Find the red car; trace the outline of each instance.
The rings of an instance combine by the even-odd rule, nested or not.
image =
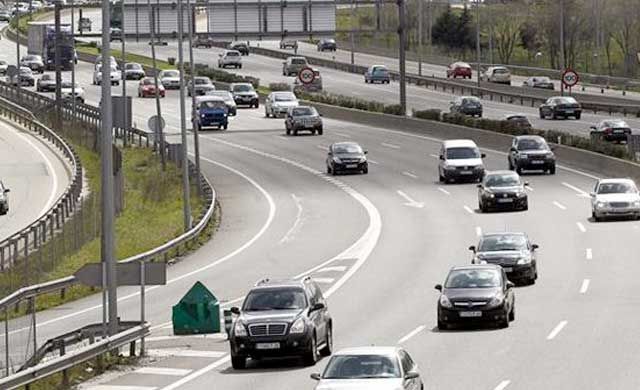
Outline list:
[[[147,77],[140,80],[138,88],[138,97],[155,97],[155,84],[154,79],[150,77]],[[162,84],[158,80],[158,91],[161,98],[165,98],[165,89]]]
[[[459,77],[471,79],[472,75],[472,69],[470,65],[466,63],[462,62],[456,62],[449,65],[446,74],[447,78],[455,78]]]

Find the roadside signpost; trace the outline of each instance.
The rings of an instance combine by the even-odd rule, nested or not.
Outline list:
[[[563,72],[561,80],[563,86],[569,88],[569,92],[571,95],[571,88],[576,85],[579,81],[579,76],[577,72],[572,69],[568,68]],[[561,91],[565,90],[561,87]]]
[[[315,77],[315,72],[312,68],[308,67],[307,67],[300,69],[298,76],[300,82],[306,85],[312,83]]]

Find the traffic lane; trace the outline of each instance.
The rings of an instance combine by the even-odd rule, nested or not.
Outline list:
[[[29,133],[13,127],[6,122],[0,120],[0,154],[3,158],[0,164],[0,180],[12,191],[8,194],[9,204],[9,213],[0,217],[0,241],[18,232],[43,215],[65,191],[70,183],[70,169],[67,162],[58,155],[59,151],[45,141]]]

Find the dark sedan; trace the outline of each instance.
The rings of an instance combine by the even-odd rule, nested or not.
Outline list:
[[[528,196],[525,187],[529,184],[522,181],[517,173],[510,171],[495,171],[486,174],[482,183],[478,185],[478,196],[479,208],[481,212],[487,212],[492,209],[528,210]]]
[[[364,174],[368,173],[367,151],[363,150],[357,143],[351,142],[340,142],[332,144],[329,148],[327,158],[326,160],[327,172],[329,174],[335,175],[342,172],[360,172]]]
[[[580,119],[582,110],[581,106],[573,97],[565,96],[558,97],[549,97],[539,108],[539,113],[541,120],[550,117],[553,119],[562,118],[566,119],[573,116],[576,120]]]
[[[214,91],[215,87],[209,77],[202,76],[198,76],[194,78],[194,83],[195,87],[194,88],[196,96],[201,96],[205,95],[210,91]],[[192,91],[191,82],[188,82],[188,96],[192,96]]]
[[[509,280],[516,282],[524,282],[530,284],[534,284],[538,276],[536,254],[537,244],[532,244],[525,233],[492,233],[482,235],[479,242],[478,246],[470,246],[469,248],[474,254],[472,261],[473,264],[493,264],[500,265],[506,273]]]
[[[597,126],[591,126],[591,133],[599,135],[606,141],[614,141],[616,142],[627,141],[627,135],[631,135],[632,131],[630,127],[624,120],[618,119],[608,119],[600,121]]]
[[[242,56],[248,56],[250,51],[250,50],[248,42],[246,42],[236,41],[231,43],[228,48],[230,50],[235,50],[240,52]]]
[[[516,128],[525,130],[532,129],[532,125],[526,115],[522,114],[510,114],[504,117],[504,119]]]
[[[483,109],[482,103],[477,97],[473,96],[461,96],[455,100],[450,103],[450,112],[460,114],[474,116],[482,117]]]
[[[454,325],[465,323],[497,323],[500,327],[505,328],[515,319],[515,295],[513,291],[514,284],[508,280],[505,272],[500,266],[491,264],[454,267],[450,270],[445,282],[444,286],[439,284],[434,287],[441,293],[437,306],[437,325],[440,330],[445,330]]]
[[[317,46],[317,50],[323,52],[326,50],[329,51],[336,51],[337,49],[337,45],[335,39],[322,39],[318,41]]]
[[[299,131],[307,130],[314,134],[323,135],[323,126],[322,119],[314,107],[306,106],[299,106],[297,107],[293,107],[288,110],[285,121],[286,133],[288,135],[292,134],[297,135]]]
[[[518,174],[522,173],[523,169],[528,170],[541,170],[544,172],[548,171],[551,175],[556,173],[556,161],[554,153],[548,145],[545,139],[539,136],[534,136],[528,135],[514,137],[508,156],[508,164],[510,170],[515,170]]]
[[[20,84],[20,86],[35,86],[35,78],[31,69],[27,67],[20,66],[18,75],[11,77],[11,84],[16,85]]]
[[[41,56],[37,55],[25,55],[20,61],[20,67],[26,67],[30,68],[33,72],[44,73],[45,66]]]
[[[202,47],[206,48],[210,48],[214,46],[214,42],[215,43],[213,39],[206,36],[196,36],[195,40],[193,40],[192,45],[192,47],[198,48]]]

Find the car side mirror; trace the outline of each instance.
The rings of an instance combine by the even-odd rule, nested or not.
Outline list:
[[[532,248],[533,250],[537,250],[539,247],[539,245],[537,244],[532,244]]]
[[[230,309],[231,313],[232,313],[236,315],[240,315],[240,309],[237,307],[233,307]]]
[[[554,146],[550,147],[551,152],[552,151],[555,151],[557,149],[555,148],[557,147]]]
[[[477,184],[477,188],[482,188],[482,184]]]
[[[5,188],[4,193],[9,193],[10,191],[10,189],[6,189]]]
[[[471,251],[475,253],[476,252],[476,248],[473,244],[472,246],[470,246],[467,248]]]
[[[404,377],[405,380],[411,380],[419,378],[419,373],[414,371],[409,371],[411,372],[407,372]]]
[[[486,156],[485,152],[484,154],[483,152],[481,155],[481,158],[485,158]]]
[[[507,289],[511,289],[515,287],[515,284],[513,282],[509,281],[507,281],[506,286]]]
[[[310,373],[310,378],[314,380],[318,381],[322,378],[321,377],[319,373],[312,373],[311,375]]]
[[[328,154],[328,156],[332,156],[334,154],[330,151],[326,154]]]
[[[368,152],[366,149],[364,152],[365,155],[369,153]]]
[[[309,312],[311,312],[324,309],[326,307],[324,303],[320,303],[320,302],[315,304],[310,308]]]
[[[516,152],[517,149],[516,148],[512,146],[511,148],[510,146],[510,151],[512,152]]]
[[[443,155],[441,155],[440,154],[439,159],[444,161],[445,160]]]
[[[525,180],[524,185],[525,186],[529,186],[529,182],[526,182]]]
[[[590,129],[595,130],[596,130],[596,127],[594,126],[590,126]]]
[[[434,288],[439,291],[442,292],[442,288],[443,289],[441,284],[436,284]]]

